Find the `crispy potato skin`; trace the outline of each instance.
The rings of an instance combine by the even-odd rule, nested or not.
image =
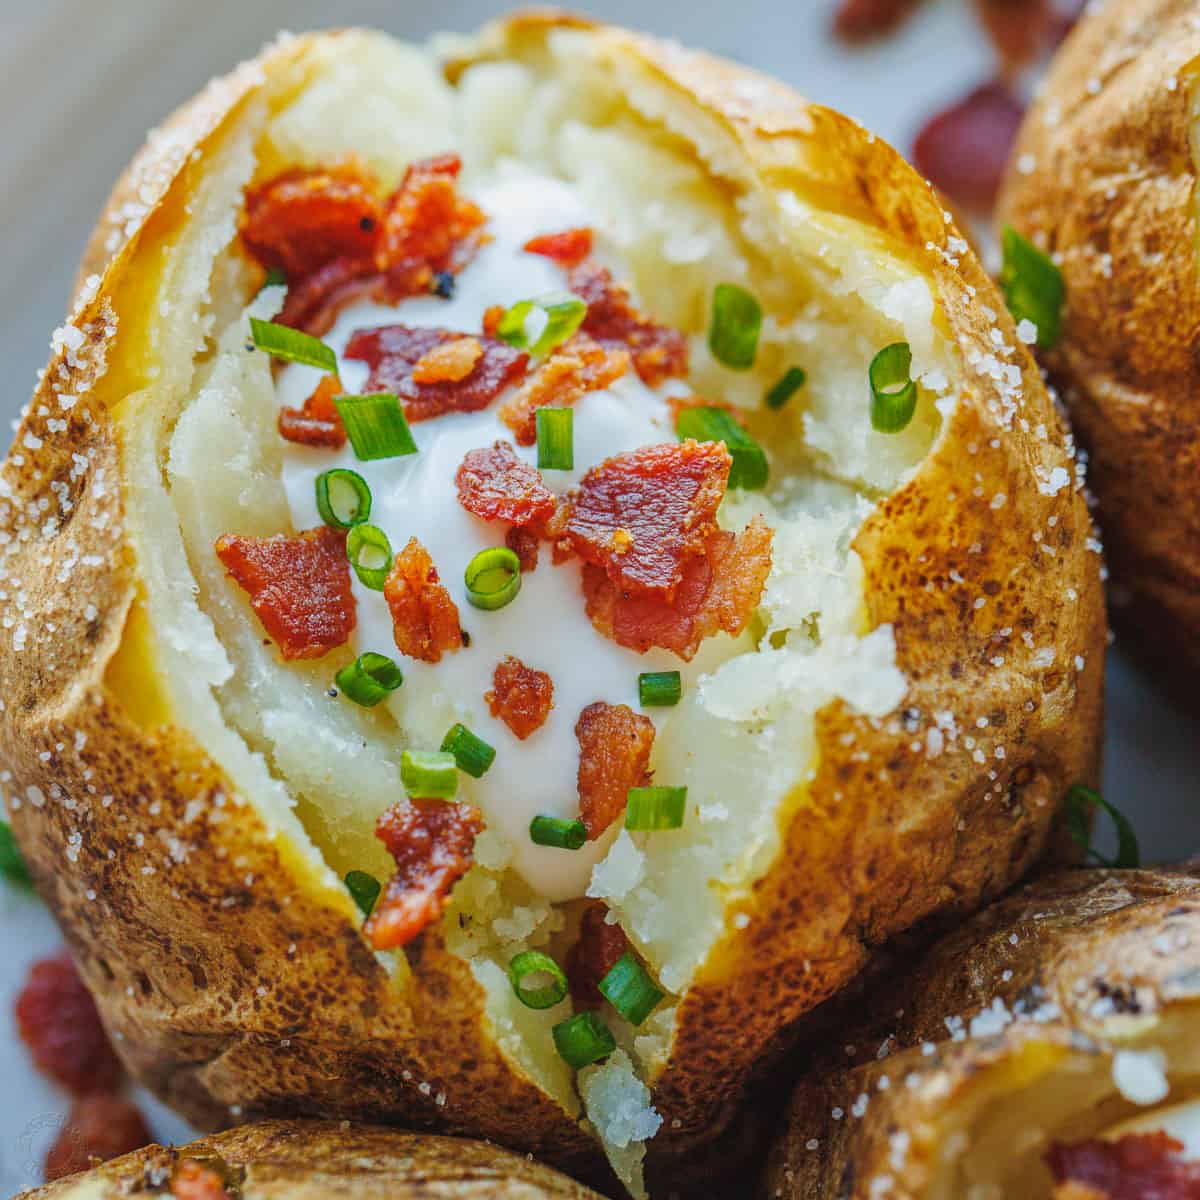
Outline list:
[[[259,1196],[280,1200],[331,1200],[338,1197],[377,1197],[389,1200],[435,1200],[439,1197],[473,1200],[600,1200],[597,1194],[537,1162],[483,1142],[416,1134],[369,1126],[348,1126],[344,1122],[300,1121],[265,1121],[206,1137],[178,1148],[152,1145],[79,1174],[22,1193],[20,1200],[68,1200],[85,1184],[100,1182],[103,1190],[88,1193],[95,1197],[119,1197],[143,1188],[147,1181],[160,1188],[177,1161],[192,1156],[218,1156],[230,1166],[246,1172],[240,1191],[249,1200]]]
[[[1066,281],[1067,308],[1061,341],[1045,360],[1071,411],[1072,423],[1090,454],[1089,483],[1095,494],[1117,601],[1112,609],[1130,640],[1164,664],[1169,658],[1181,675],[1200,664],[1200,497],[1194,483],[1200,472],[1200,362],[1195,355],[1200,328],[1200,280],[1197,276],[1196,171],[1191,145],[1190,107],[1200,52],[1200,6],[1192,0],[1114,0],[1091,8],[1059,53],[1020,134],[1001,197],[998,216],[1057,256]]]
[[[1100,1056],[1127,1038],[1150,1039],[1169,1010],[1200,1016],[1200,880],[1193,871],[1149,870],[1130,871],[1072,870],[1048,876],[997,902],[939,942],[910,971],[884,972],[860,995],[835,1001],[829,1019],[843,1018],[830,1049],[811,1059],[790,1105],[786,1129],[773,1150],[762,1188],[762,1196],[793,1200],[869,1200],[874,1181],[889,1176],[894,1200],[918,1200],[928,1194],[937,1153],[956,1124],[957,1111],[982,1087],[991,1089],[991,1104],[1001,1103],[1009,1089],[1014,1098],[1067,1052]],[[999,997],[1008,1009],[1019,1000],[1056,1006],[1060,1014],[1049,1020],[1017,1019],[996,1034],[948,1040],[946,1018],[969,1020]],[[897,1132],[908,1138],[902,1160],[893,1153]],[[854,1115],[856,1100],[867,1094],[866,1114]],[[1096,1006],[1103,997],[1117,998],[1102,1016]],[[812,1138],[819,1140],[819,1154],[806,1147]],[[937,1044],[933,1054],[924,1053],[921,1044]]]
[[[131,167],[89,246],[83,276],[104,268],[103,282],[72,319],[87,349],[56,352],[2,473],[14,498],[3,515],[7,572],[25,588],[0,606],[26,629],[22,651],[0,642],[0,753],[13,773],[13,825],[42,893],[57,915],[131,1071],[192,1120],[209,1127],[270,1114],[340,1116],[481,1134],[571,1166],[595,1156],[592,1137],[509,1063],[482,1025],[481,993],[435,929],[410,948],[411,982],[394,987],[360,935],[346,897],[296,874],[291,854],[184,728],[145,715],[156,686],[150,664],[133,683],[108,668],[140,618],[139,582],[125,521],[113,363],[123,354],[110,298],[152,250],[195,184],[188,156],[233,116],[264,76],[304,58],[316,39],[306,36],[270,49],[183,108]],[[934,913],[968,912],[1011,885],[1047,850],[1060,797],[1096,772],[1105,635],[1097,556],[1086,549],[1090,519],[1075,490],[1041,491],[1033,468],[1069,467],[1059,421],[993,287],[928,188],[892,150],[852,122],[740,67],[618,30],[595,28],[598,51],[702,113],[733,149],[739,186],[771,198],[780,187],[891,235],[926,272],[954,336],[966,350],[991,355],[997,328],[1023,378],[1016,420],[989,370],[968,368],[962,397],[925,462],[867,521],[855,543],[866,570],[867,624],[894,623],[899,665],[912,683],[901,715],[875,723],[835,703],[817,717],[821,758],[772,870],[728,910],[726,934],[682,1002],[670,1058],[654,1083],[654,1103],[666,1120],[652,1153],[677,1156],[715,1134],[730,1116],[747,1075],[790,1024],[844,986],[887,938]],[[484,32],[477,55],[519,54],[568,18],[520,16]],[[70,517],[47,532],[36,502],[59,503],[50,483],[68,486]],[[962,734],[931,755],[927,739],[939,713],[953,713]],[[62,433],[48,430],[62,392],[80,395]],[[220,821],[196,820],[189,804],[223,802]],[[1037,647],[1057,648],[1053,665],[1034,661]],[[170,864],[168,847],[186,847],[185,864]],[[148,211],[123,219],[131,195]],[[70,561],[69,586],[56,578]]]

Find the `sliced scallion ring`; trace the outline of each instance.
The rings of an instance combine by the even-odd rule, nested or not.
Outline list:
[[[400,667],[389,657],[373,652],[366,652],[338,671],[335,676],[336,686],[347,698],[364,707],[374,707],[404,682]]]
[[[551,1031],[558,1053],[568,1065],[575,1069],[580,1069],[612,1054],[616,1048],[616,1042],[610,1030],[593,1012],[585,1011],[555,1025]]]
[[[764,398],[766,407],[772,410],[778,410],[784,407],[788,401],[807,381],[807,374],[803,368],[792,366],[783,375],[766,393]]]
[[[351,870],[344,878],[344,882],[352,897],[362,912],[364,918],[370,916],[381,891],[381,884],[375,877],[368,873],[360,870]]]
[[[725,444],[733,460],[728,481],[728,487],[755,490],[763,488],[768,480],[769,469],[765,452],[753,437],[724,409],[712,406],[690,406],[680,409],[676,423],[677,432],[680,439],[692,438],[698,441],[719,441]]]
[[[352,470],[339,468],[323,472],[315,478],[315,497],[318,511],[325,524],[337,528],[345,529],[368,520],[371,512],[372,496],[369,486],[360,474]]]
[[[1048,256],[1010,226],[1005,226],[1001,238],[1003,259],[999,282],[1009,309],[1015,321],[1029,320],[1036,327],[1038,348],[1047,349],[1056,345],[1060,335],[1062,311],[1065,299],[1065,286],[1061,271]]]
[[[545,407],[536,410],[537,464],[539,469],[572,470],[574,461],[573,448],[573,410],[569,408]]]
[[[358,578],[363,585],[373,590],[382,591],[393,565],[393,556],[390,542],[383,530],[377,526],[366,523],[359,523],[352,526],[347,537],[346,548],[347,556]]]
[[[8,823],[0,820],[0,873],[11,883],[28,888],[32,883],[28,868],[18,846],[11,828]]]
[[[530,838],[537,845],[574,850],[581,849],[587,840],[587,830],[582,820],[566,820],[543,815],[533,817],[530,826]]]
[[[680,828],[684,819],[688,789],[684,787],[650,786],[629,788],[627,795],[625,829],[632,831],[656,831]]]
[[[762,320],[762,309],[756,298],[748,291],[735,284],[721,283],[714,288],[711,324],[709,334],[709,346],[715,360],[732,369],[745,370],[754,366]]]
[[[319,339],[289,327],[251,316],[250,321],[252,337],[255,346],[277,359],[309,365],[330,372],[337,372],[337,359],[333,350]]]
[[[1092,861],[1109,868],[1136,868],[1140,866],[1140,850],[1137,836],[1128,818],[1096,791],[1081,785],[1075,785],[1069,789],[1065,803],[1065,819],[1070,835]],[[1092,811],[1096,808],[1102,808],[1113,821],[1118,840],[1117,854],[1112,860],[1102,855],[1093,848],[1090,824]]]
[[[645,672],[638,676],[639,700],[642,707],[650,707],[675,706],[679,701],[682,694],[681,676],[679,671]]]
[[[518,594],[521,584],[520,560],[514,551],[506,547],[491,547],[476,554],[468,564],[464,574],[464,579],[469,601],[475,607],[486,610],[497,610],[509,604]]]
[[[916,382],[910,376],[912,355],[909,343],[901,342],[889,345],[877,353],[870,364],[868,373],[871,395],[871,422],[874,429],[883,433],[896,433],[906,428],[911,421],[915,411],[917,398]]]
[[[496,756],[496,750],[461,723],[455,723],[447,733],[440,747],[441,751],[452,754],[459,769],[477,779],[482,777],[491,766]]]
[[[535,357],[544,355],[564,342],[578,330],[587,312],[587,303],[571,293],[553,293],[539,297],[520,301],[505,311],[497,326],[496,336],[518,349],[526,350]],[[531,342],[527,324],[536,309],[544,316],[544,323]]]
[[[361,462],[404,456],[417,452],[416,444],[397,396],[389,393],[372,393],[365,395],[339,395],[333,399],[356,456]]]
[[[599,983],[598,989],[624,1019],[634,1026],[640,1026],[664,997],[664,993],[657,988],[641,964],[631,951],[626,951]]]
[[[508,972],[513,991],[519,1000],[527,1007],[538,1010],[550,1008],[564,999],[568,991],[568,981],[566,975],[553,958],[537,950],[531,950],[517,954],[509,963]],[[549,981],[541,986],[526,986],[526,980],[539,975],[547,976]]]
[[[457,793],[458,787],[457,765],[453,754],[439,751],[405,750],[401,756],[401,780],[407,795],[414,799],[433,799],[452,800]]]

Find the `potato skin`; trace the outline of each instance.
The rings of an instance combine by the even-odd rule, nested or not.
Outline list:
[[[1196,355],[1200,316],[1195,195],[1197,176],[1190,144],[1196,57],[1200,55],[1200,5],[1191,0],[1113,0],[1091,7],[1059,53],[1021,130],[1000,198],[998,216],[1056,256],[1065,277],[1067,306],[1061,341],[1045,360],[1071,411],[1072,422],[1090,455],[1088,479],[1095,496],[1113,581],[1113,615],[1132,644],[1174,674],[1189,675],[1200,662],[1200,498],[1194,483],[1200,472],[1200,363]]]
[[[276,46],[193,101],[135,163],[91,243],[84,274],[112,255],[99,290],[74,317],[88,353],[63,349],[53,359],[2,473],[16,499],[4,514],[10,576],[28,581],[21,599],[0,602],[28,630],[24,651],[0,650],[0,753],[14,774],[14,829],[132,1073],[194,1121],[207,1127],[278,1113],[340,1116],[483,1134],[571,1167],[595,1157],[593,1139],[503,1056],[484,1028],[480,991],[434,929],[410,947],[411,983],[394,988],[359,933],[344,895],[315,885],[187,732],[158,712],[152,662],[128,673],[140,615],[138,575],[123,522],[122,487],[118,404],[129,389],[113,305],[193,186],[187,162],[267,75],[310,52],[315,35]],[[726,933],[681,1004],[670,1058],[652,1086],[664,1124],[651,1155],[678,1156],[714,1135],[729,1118],[751,1069],[781,1044],[784,1029],[846,984],[888,937],[935,913],[968,912],[1015,882],[1048,848],[1058,802],[1069,785],[1095,777],[1105,638],[1097,556],[1086,549],[1090,519],[1075,489],[1043,490],[1034,470],[1069,469],[1060,423],[993,287],[928,188],[894,151],[849,120],[747,70],[649,38],[597,27],[600,52],[707,116],[729,141],[743,185],[776,206],[772,189],[783,188],[893,236],[924,270],[963,349],[991,356],[997,329],[1020,376],[1018,397],[1003,393],[990,369],[968,367],[962,397],[925,462],[868,520],[855,541],[866,570],[867,623],[894,623],[899,665],[912,682],[901,716],[874,723],[835,703],[818,714],[820,761],[815,779],[793,799],[782,854],[772,870],[728,910]],[[520,53],[566,18],[519,16],[484,33],[478,55]],[[71,519],[45,535],[38,499],[58,503],[49,482],[67,483]],[[66,390],[81,397],[56,435],[46,425]],[[131,225],[117,219],[126,196],[138,195],[148,211]],[[933,753],[940,714],[950,714],[958,734]],[[196,799],[221,811],[219,822],[194,818]],[[186,863],[171,865],[168,847],[186,846]],[[1057,652],[1049,666],[1035,656],[1047,645]],[[69,587],[55,577],[71,561]]]

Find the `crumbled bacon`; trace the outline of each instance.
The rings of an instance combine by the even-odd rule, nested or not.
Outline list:
[[[468,336],[464,336],[453,340],[440,343],[427,352],[413,365],[410,378],[418,385],[444,382],[459,382],[473,372],[483,354],[483,348],[478,339]]]
[[[1072,1143],[1054,1142],[1046,1156],[1047,1163],[1058,1184],[1069,1183],[1092,1189],[1107,1200],[1193,1200],[1200,1195],[1200,1163],[1186,1161],[1180,1154],[1183,1144],[1163,1131],[1143,1134],[1130,1134],[1111,1140],[1090,1139]]]
[[[110,1090],[81,1096],[74,1101],[65,1123],[48,1152],[44,1164],[44,1177],[47,1183],[142,1148],[151,1141],[152,1137],[138,1108],[122,1096]]]
[[[553,707],[554,684],[549,674],[529,667],[513,656],[507,655],[496,667],[493,674],[493,688],[484,695],[492,716],[501,719],[518,739],[525,740],[543,725]]]
[[[608,270],[590,262],[583,262],[569,272],[569,290],[587,303],[588,309],[581,329],[603,345],[630,350],[637,374],[651,387],[672,376],[686,376],[688,369],[687,343],[681,332],[658,324],[642,315],[632,304],[627,289],[615,282]]]
[[[15,1014],[18,1031],[29,1050],[37,1069],[77,1095],[113,1089],[120,1075],[120,1065],[104,1030],[94,1003],[68,954],[64,951],[33,964],[26,981],[16,1000]]]
[[[568,954],[566,968],[572,1001],[576,1010],[599,1008],[605,999],[597,987],[629,947],[628,939],[619,924],[607,922],[608,908],[602,901],[589,901],[583,911],[578,938]]]
[[[525,383],[514,397],[500,408],[499,415],[513,432],[518,444],[527,446],[536,443],[536,410],[545,407],[571,407],[586,393],[605,388],[628,371],[630,361],[629,354],[624,350],[603,347],[585,335],[577,334],[555,350]]]
[[[975,6],[982,22],[1008,74],[1013,75],[1045,51],[1057,46],[1078,18],[1084,6],[1084,0],[976,0]]]
[[[396,862],[396,870],[364,928],[376,949],[390,949],[405,945],[441,916],[451,887],[472,866],[474,842],[484,826],[479,810],[469,804],[418,799],[394,804],[378,818],[376,833]]]
[[[433,663],[440,661],[443,653],[458,650],[463,642],[458,610],[448,591],[442,584],[428,552],[416,538],[412,538],[397,556],[384,586],[384,596],[392,616],[394,641],[401,653],[418,660]]]
[[[539,557],[540,541],[538,533],[528,527],[514,526],[507,531],[505,540],[506,546],[518,556],[521,573],[533,572],[537,568]]]
[[[682,579],[686,562],[703,552],[709,535],[716,529],[716,513],[724,495],[732,459],[724,443],[687,441],[647,447],[610,457],[583,476],[565,529],[577,553],[586,561],[604,569],[614,584],[626,591],[651,592],[669,599]]]
[[[194,1158],[185,1158],[179,1162],[172,1173],[170,1191],[176,1200],[233,1200],[221,1174],[211,1166]]]
[[[214,545],[218,557],[236,583],[248,593],[253,609],[285,660],[317,658],[346,642],[356,623],[356,605],[351,589],[350,567],[345,550],[345,532],[322,526],[291,537],[258,538],[224,534]]]
[[[413,377],[414,368],[440,345],[464,339],[463,334],[443,329],[392,325],[355,331],[347,344],[344,357],[366,362],[371,369],[365,390],[391,392],[401,397],[409,421],[427,420],[450,412],[468,412],[483,409],[507,387],[520,381],[524,376],[528,361],[527,355],[496,339],[488,337],[470,338],[479,344],[480,352],[472,369],[460,379],[421,383]]]
[[[627,706],[596,702],[581,711],[575,730],[580,749],[578,784],[581,817],[591,840],[598,838],[625,809],[628,791],[631,787],[648,785],[650,777],[648,764],[655,737],[655,726],[648,717],[634,712]]]
[[[685,565],[683,577],[671,602],[651,594],[635,595],[619,589],[599,566],[585,565],[583,579],[587,613],[595,628],[621,645],[644,653],[654,646],[670,650],[685,660],[693,658],[703,639],[721,630],[735,636],[743,631],[758,604],[770,570],[772,532],[757,515],[740,535],[719,530],[709,534],[703,555],[692,556]]]
[[[557,506],[556,497],[544,485],[539,470],[518,458],[510,443],[498,439],[493,446],[469,451],[457,471],[456,480],[459,501],[469,512],[485,520],[500,520],[519,526],[537,525],[551,517]]]
[[[536,236],[527,241],[523,247],[525,251],[547,257],[567,268],[578,266],[592,251],[593,235],[591,228],[583,227],[570,229],[555,233]]]
[[[483,333],[489,337],[494,337],[506,310],[504,305],[490,305],[485,309],[482,319],[481,326]]]
[[[334,374],[327,374],[306,399],[302,409],[286,406],[281,409],[278,418],[278,431],[285,439],[299,444],[337,449],[345,445],[347,437],[341,418],[333,401],[343,391],[339,378]]]
[[[833,28],[837,36],[848,41],[857,41],[876,37],[889,33],[900,25],[918,6],[921,0],[842,0],[835,14]]]
[[[283,308],[275,319],[278,323],[321,337],[333,327],[338,313],[347,304],[359,300],[386,301],[388,297],[385,277],[374,268],[373,261],[343,258],[326,264],[313,273],[290,283]]]

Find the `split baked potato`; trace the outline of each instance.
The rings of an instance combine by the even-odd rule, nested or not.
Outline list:
[[[519,16],[425,50],[362,31],[287,38],[207,89],[154,133],[117,188],[87,249],[78,297],[4,465],[0,740],[13,828],[133,1076],[201,1126],[273,1114],[334,1115],[484,1135],[568,1166],[594,1161],[600,1146],[635,1193],[648,1141],[665,1161],[713,1137],[730,1118],[750,1070],[783,1044],[786,1030],[860,971],[881,942],[934,913],[968,912],[1010,886],[1048,849],[1064,792],[1096,772],[1105,635],[1097,553],[1064,430],[1000,298],[936,197],[893,150],[851,121],[743,68],[622,30],[543,14]],[[472,551],[510,549],[503,525],[461,513],[498,462],[542,504],[529,444],[496,448],[488,462],[439,453],[455,430],[496,429],[496,407],[419,420],[429,396],[457,398],[513,342],[529,349],[575,319],[577,360],[617,361],[624,376],[575,399],[580,472],[542,473],[574,523],[609,473],[646,466],[636,505],[612,527],[570,525],[532,574],[492,571],[482,600],[463,575]],[[304,311],[327,373],[262,352],[312,283],[259,214],[309,212],[310,249],[377,239],[382,217],[409,297],[384,303],[374,276]],[[458,323],[456,334],[405,331],[408,360],[384,395],[391,436],[416,438],[417,455],[367,462],[339,423],[353,370],[345,322],[388,319]],[[727,603],[703,632],[673,588],[632,581],[665,489],[650,468],[679,458],[717,468],[702,550],[682,534],[650,547],[683,562],[707,604],[721,577]],[[558,286],[537,330],[501,276],[562,280],[554,253],[593,250],[633,292],[580,306]],[[591,985],[532,1008],[510,978],[531,951],[592,971]],[[399,549],[395,566],[346,561],[370,489]],[[587,766],[596,700],[631,735],[611,776]],[[600,1003],[594,968],[616,939],[637,1002]],[[332,575],[258,579],[249,560],[283,548]],[[753,534],[759,551],[750,583],[722,578],[713,546],[737,560]],[[678,692],[674,706],[633,709],[643,671]],[[523,657],[486,696],[469,672],[503,655]],[[367,493],[319,494],[331,464],[356,471]],[[363,217],[331,232],[311,190]],[[640,833],[624,785],[654,807],[657,831]],[[725,434],[677,441],[696,407]],[[437,254],[410,241],[431,228],[451,232]],[[446,753],[482,755],[446,783]],[[624,316],[624,344],[593,319]],[[545,816],[557,849],[527,834]],[[364,680],[366,650],[391,663]],[[416,863],[419,838],[447,853]]]

